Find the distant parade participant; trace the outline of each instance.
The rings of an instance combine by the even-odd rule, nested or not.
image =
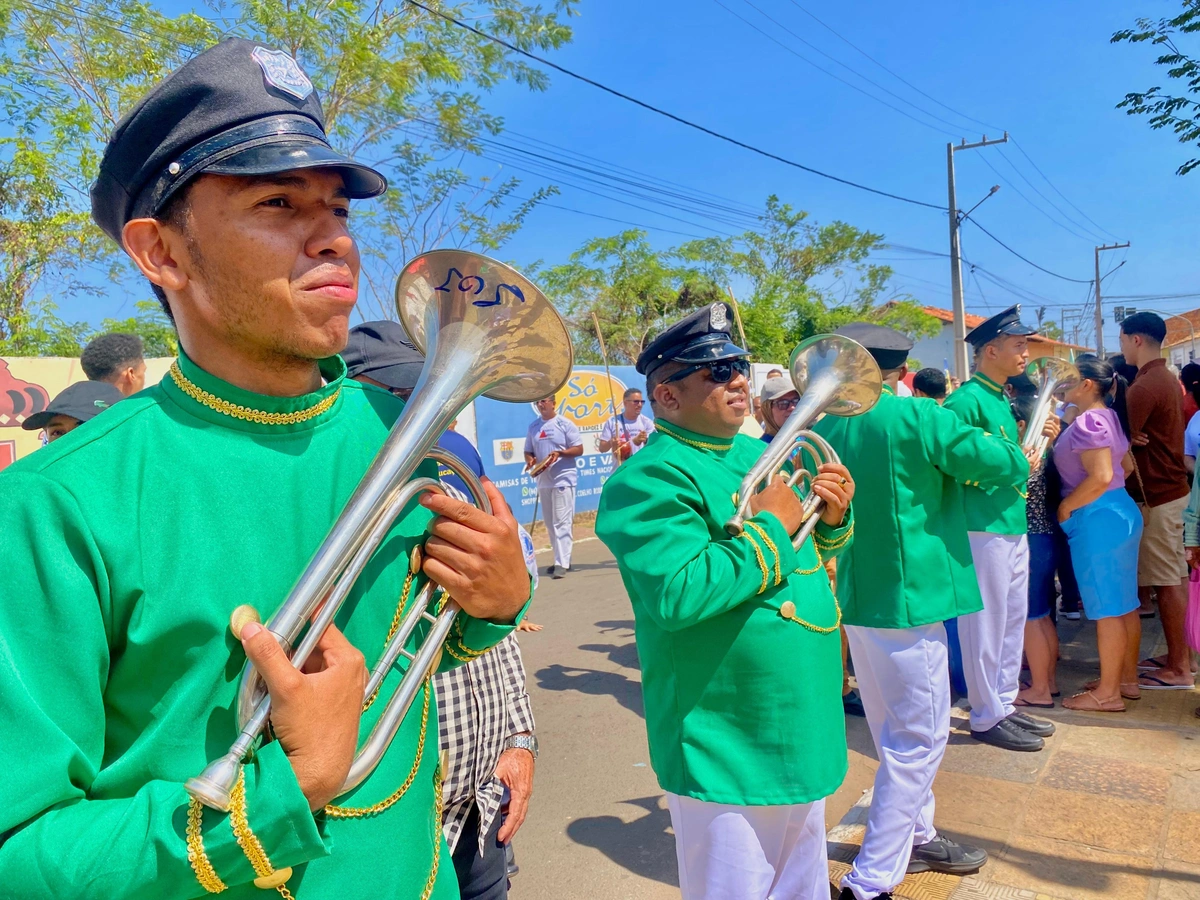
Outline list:
[[[556,399],[552,396],[538,401],[536,406],[540,416],[529,425],[524,450],[527,471],[535,472],[539,503],[553,552],[555,562],[547,568],[547,573],[556,579],[562,578],[570,569],[572,550],[577,478],[576,459],[584,454],[582,440],[576,424],[556,411]]]
[[[252,41],[232,37],[194,57],[153,89],[117,123],[91,192],[93,219],[129,254],[177,324],[181,353],[164,379],[63,439],[0,472],[0,520],[5,566],[0,592],[3,802],[0,806],[0,881],[3,895],[25,900],[226,897],[328,900],[362,896],[456,898],[459,892],[439,821],[437,717],[428,687],[365,782],[339,798],[363,728],[375,725],[386,702],[363,705],[367,674],[361,647],[375,660],[390,624],[428,577],[447,588],[466,611],[443,646],[446,667],[484,652],[508,634],[531,592],[515,521],[496,487],[487,485],[495,517],[448,497],[426,495],[396,522],[301,672],[268,630],[252,620],[231,634],[231,612],[247,603],[268,617],[282,603],[365,474],[404,404],[346,378],[341,351],[357,296],[359,254],[346,223],[351,200],[381,195],[385,178],[330,148],[314,86],[290,55]],[[237,733],[238,673],[249,659],[271,692],[271,734],[242,765],[227,814],[201,805],[183,786],[229,747]],[[402,675],[391,669],[379,695],[390,697]]]
[[[617,451],[620,461],[624,461],[643,448],[654,429],[654,420],[643,413],[645,402],[642,391],[636,388],[629,388],[624,392],[622,412],[608,419],[601,430],[598,448],[602,453]]]
[[[70,385],[51,400],[47,408],[24,419],[22,428],[29,431],[44,430],[47,443],[54,442],[123,399],[124,395],[114,386],[105,382],[84,381]]]
[[[973,485],[965,489],[966,520],[983,609],[957,620],[970,706],[970,730],[974,738],[1012,751],[1038,751],[1044,746],[1043,737],[1053,733],[1053,724],[1025,715],[1014,717],[1028,604],[1029,560],[1025,489],[1023,484],[995,488]],[[1011,377],[1023,375],[1028,361],[1028,336],[1037,332],[1020,321],[1020,305],[1014,305],[977,326],[965,339],[974,347],[975,375],[946,398],[943,406],[970,424],[1020,447],[1017,423],[1003,385]],[[1058,420],[1050,415],[1043,432],[1053,439],[1058,434]]]
[[[914,397],[935,399],[938,403],[942,403],[947,395],[948,382],[944,371],[929,367],[920,370],[913,375],[912,390]]]
[[[850,504],[855,487],[843,465],[823,466],[812,489],[827,503],[813,537],[796,552],[790,540],[801,524],[800,497],[780,478],[756,495],[744,533],[732,538],[723,527],[735,510],[734,493],[763,450],[761,442],[738,433],[750,405],[747,352],[730,341],[730,307],[715,302],[673,325],[651,342],[637,360],[637,370],[646,376],[657,427],[646,447],[607,480],[600,501],[596,532],[615,556],[633,607],[651,761],[671,813],[683,900],[707,898],[828,900],[824,799],[840,786],[848,766],[841,700],[840,615],[821,562],[844,549],[854,536]]]
[[[777,374],[766,379],[760,393],[762,415],[763,435],[760,439],[768,444],[782,428],[784,424],[799,403],[799,394],[789,378]]]
[[[856,504],[855,541],[839,558],[837,590],[861,696],[879,760],[862,848],[843,883],[842,900],[871,900],[895,889],[908,872],[973,873],[987,862],[987,852],[953,841],[935,829],[933,782],[945,751],[950,725],[950,688],[945,620],[980,611],[982,603],[971,559],[963,503],[963,484],[1008,490],[1027,479],[1029,466],[1017,445],[968,425],[933,401],[899,399],[895,388],[907,373],[906,358],[914,342],[896,330],[867,323],[852,323],[837,331],[863,345],[877,361],[884,376],[883,394],[868,413],[846,418],[827,416],[814,426],[854,475],[864,501]]]
[[[124,396],[129,396],[142,390],[145,386],[146,366],[142,339],[138,335],[114,332],[98,336],[88,343],[81,355],[80,363],[89,381],[108,382],[116,387]]]

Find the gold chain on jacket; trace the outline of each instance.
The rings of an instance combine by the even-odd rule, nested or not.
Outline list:
[[[208,893],[220,893],[228,888],[216,873],[205,851],[202,834],[203,805],[193,797],[189,797],[186,832],[188,860],[196,876],[198,882]]]
[[[718,444],[690,439],[676,432],[666,425],[663,421],[660,420],[655,423],[656,430],[669,435],[679,441],[695,448],[716,451],[726,451],[732,448],[733,444],[732,440],[726,443]]]
[[[231,827],[237,842],[256,874],[253,884],[260,889],[275,889],[284,900],[295,900],[286,883],[292,873],[292,868],[275,869],[261,843],[249,826],[245,789],[244,767],[239,773],[238,780],[230,796],[231,801],[229,817]]]
[[[227,401],[201,388],[185,376],[176,359],[168,372],[181,391],[197,402],[219,413],[238,419],[264,425],[289,425],[300,424],[318,416],[330,409],[340,393],[340,387],[328,396],[308,408],[287,413],[267,412],[254,409]]]

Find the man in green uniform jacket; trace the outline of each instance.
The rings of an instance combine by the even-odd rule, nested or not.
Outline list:
[[[655,407],[656,431],[643,449],[609,478],[601,497],[596,532],[615,555],[634,611],[651,761],[669,805],[676,838],[681,888],[685,900],[716,896],[763,900],[768,896],[825,900],[828,889],[823,802],[842,782],[848,764],[841,698],[840,615],[821,561],[847,547],[854,531],[848,505],[854,488],[843,466],[824,466],[813,487],[827,505],[812,539],[795,551],[790,540],[801,524],[799,498],[781,479],[758,494],[743,534],[732,538],[725,530],[741,481],[763,450],[763,443],[738,433],[749,406],[746,352],[730,342],[728,305],[716,302],[671,327],[647,346],[637,363]]]
[[[958,627],[970,707],[970,726],[973,738],[1013,751],[1039,751],[1044,745],[1043,737],[1054,732],[1051,723],[1025,715],[1014,718],[1028,602],[1029,562],[1024,484],[1001,487],[970,485],[964,491],[965,511],[971,549],[984,609],[959,618]],[[979,324],[966,338],[975,350],[975,375],[946,399],[943,406],[971,425],[1020,446],[1017,424],[1003,386],[1009,378],[1023,374],[1028,360],[1028,337],[1036,331],[1020,322],[1020,306],[1016,305]],[[1052,439],[1058,435],[1058,420],[1051,415],[1044,431]]]
[[[1029,466],[1017,445],[968,425],[932,400],[897,398],[896,386],[907,372],[906,360],[913,341],[891,328],[855,322],[837,331],[863,345],[877,361],[884,376],[883,392],[873,409],[854,417],[825,416],[814,428],[830,443],[871,502],[856,505],[856,540],[839,559],[837,591],[863,702],[879,759],[864,841],[851,871],[843,881],[842,900],[869,900],[894,890],[906,873],[930,870],[959,875],[976,871],[988,860],[986,852],[944,838],[934,826],[933,784],[949,735],[950,690],[945,620],[981,610],[982,604],[972,563],[963,508],[962,484],[1009,488],[1026,480]]]
[[[246,624],[238,642],[227,628],[234,608],[249,603],[268,615],[280,604],[354,490],[404,405],[388,393],[348,381],[340,357],[356,295],[360,259],[345,222],[350,199],[376,196],[387,186],[380,175],[335,153],[325,140],[321,107],[306,76],[286,53],[232,38],[196,57],[156,88],[116,127],[93,190],[93,216],[150,280],[179,328],[180,356],[167,378],[0,474],[0,523],[6,567],[0,585],[0,895],[30,899],[261,897],[263,887],[300,900],[364,897],[458,897],[440,828],[436,712],[426,689],[373,774],[335,804],[363,726],[374,724],[385,702],[363,704],[365,650],[374,663],[399,606],[411,603],[426,576],[449,588],[465,610],[445,645],[447,665],[481,654],[506,635],[530,593],[515,523],[493,487],[494,518],[453,499],[428,496],[400,517],[301,673],[263,626]],[[239,674],[248,656],[271,692],[273,739],[245,763],[228,815],[190,801],[182,783],[226,751],[238,731],[234,709]],[[410,571],[410,554],[429,532],[423,571]],[[386,700],[402,675],[395,668],[379,693]]]

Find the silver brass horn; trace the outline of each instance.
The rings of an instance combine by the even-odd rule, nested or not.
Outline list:
[[[754,494],[777,476],[787,477],[790,486],[799,484],[804,492],[801,527],[793,537],[793,545],[799,550],[816,526],[825,502],[808,487],[821,464],[840,462],[837,454],[825,440],[809,429],[823,413],[839,416],[855,416],[867,412],[875,405],[882,389],[882,377],[879,367],[868,351],[855,341],[840,335],[816,335],[801,342],[792,353],[790,367],[793,383],[801,396],[799,404],[741,483],[736,512],[725,524],[726,532],[736,536],[743,532],[745,519],[751,515],[750,505]],[[786,468],[789,462],[795,467],[789,475]]]
[[[1072,362],[1054,357],[1044,357],[1031,362],[1025,372],[1038,386],[1037,402],[1031,419],[1027,424],[1022,446],[1025,451],[1034,451],[1034,459],[1040,459],[1046,450],[1050,440],[1041,433],[1055,404],[1055,395],[1059,390],[1073,387],[1079,382],[1080,376],[1078,369]]]
[[[429,477],[409,480],[425,458],[432,456],[448,464],[468,485],[478,505],[491,512],[479,481],[457,459],[434,448],[438,438],[467,405],[480,395],[511,402],[530,402],[553,394],[569,379],[574,354],[564,321],[540,289],[510,267],[478,254],[457,250],[439,250],[421,255],[408,262],[396,286],[397,312],[414,345],[425,354],[425,363],[412,396],[332,528],[285,601],[265,625],[286,649],[296,645],[291,662],[301,667],[347,597],[355,581],[403,509],[418,493],[443,489]],[[370,698],[401,654],[411,661],[403,679],[355,759],[341,794],[359,785],[378,764],[427,677],[437,665],[443,643],[461,607],[448,597],[436,617],[426,610],[435,587],[427,582],[371,674],[364,699]],[[256,671],[248,662],[243,671],[237,702],[241,732],[229,752],[184,785],[190,795],[213,809],[228,810],[241,765],[268,723],[271,706]],[[420,649],[411,654],[404,645],[423,620],[430,626]]]

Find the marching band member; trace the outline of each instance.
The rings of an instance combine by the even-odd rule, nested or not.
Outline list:
[[[582,440],[576,424],[556,411],[556,399],[552,396],[538,401],[536,406],[540,416],[529,425],[524,450],[527,470],[536,472],[536,482],[544,523],[553,549],[554,561],[546,570],[554,579],[561,579],[570,569],[573,540],[573,522],[575,511],[575,496],[578,477],[575,460],[583,454]]]
[[[856,504],[856,541],[839,557],[837,591],[863,703],[879,760],[864,841],[851,871],[843,881],[842,900],[870,900],[893,890],[908,872],[931,871],[962,875],[978,870],[988,859],[985,851],[956,843],[935,829],[933,783],[949,734],[950,690],[945,620],[981,610],[982,604],[971,558],[963,506],[963,484],[1008,489],[1028,478],[1029,466],[1016,444],[968,425],[933,401],[898,399],[895,387],[907,373],[906,359],[914,342],[891,328],[856,322],[837,331],[863,345],[876,360],[884,376],[883,392],[873,409],[855,417],[825,417],[813,429],[828,440],[871,502]]]
[[[346,223],[351,199],[375,197],[387,188],[383,176],[331,149],[312,84],[290,55],[233,37],[194,57],[148,94],[119,122],[106,148],[92,193],[93,218],[146,275],[177,325],[181,354],[162,383],[120,403],[94,422],[0,473],[0,529],[5,541],[5,578],[0,582],[1,728],[0,877],[4,895],[25,898],[193,898],[223,891],[231,898],[260,898],[272,886],[285,898],[458,897],[438,814],[437,714],[426,689],[373,773],[355,790],[334,802],[352,763],[363,719],[370,725],[387,703],[362,711],[367,674],[360,646],[374,657],[397,609],[424,579],[410,564],[410,551],[425,543],[424,574],[448,588],[473,618],[460,619],[445,646],[447,663],[478,655],[504,638],[531,593],[515,522],[496,488],[488,486],[495,517],[453,499],[427,495],[398,521],[301,673],[266,629],[251,621],[235,640],[229,629],[231,611],[248,602],[267,616],[282,602],[361,479],[404,405],[388,393],[348,380],[340,357],[357,294],[359,255]],[[234,708],[239,672],[248,656],[271,690],[273,735],[245,764],[228,815],[190,801],[182,783],[227,749],[238,730]],[[393,669],[380,694],[390,696],[401,674]]]
[[[965,489],[965,505],[970,544],[984,609],[957,620],[970,707],[971,736],[989,744],[1016,751],[1038,751],[1044,746],[1043,737],[1054,733],[1053,724],[1015,711],[1028,601],[1029,562],[1025,492],[1022,485],[992,488],[972,484]],[[978,325],[966,338],[975,350],[975,375],[945,399],[944,406],[968,423],[1020,446],[1016,420],[1003,386],[1008,378],[1024,374],[1028,358],[1028,336],[1037,332],[1020,321],[1020,305],[1015,305]],[[1058,419],[1050,415],[1043,432],[1053,439],[1058,433]]]
[[[598,449],[603,453],[616,451],[621,462],[643,448],[654,429],[654,420],[643,414],[644,401],[643,392],[636,388],[627,388],[623,395],[623,406],[621,414],[615,415],[605,422],[600,434]]]
[[[822,900],[829,898],[823,800],[843,781],[848,761],[841,701],[840,615],[822,566],[822,555],[837,554],[851,542],[853,483],[843,466],[824,466],[812,489],[827,503],[813,539],[794,551],[790,537],[801,525],[799,496],[779,478],[757,495],[743,535],[730,538],[722,525],[735,511],[734,494],[763,449],[761,442],[738,433],[750,404],[747,352],[731,342],[728,305],[715,302],[672,326],[651,342],[637,360],[655,411],[656,429],[645,449],[615,471],[602,490],[596,532],[614,554],[634,611],[651,760],[671,812],[683,900],[765,900],[768,896]]]

